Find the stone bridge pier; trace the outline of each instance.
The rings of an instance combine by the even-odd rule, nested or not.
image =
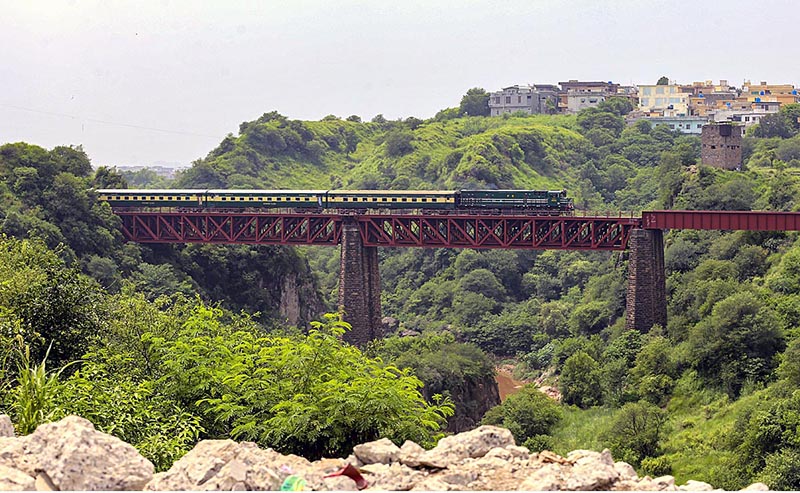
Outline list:
[[[629,246],[628,281],[626,300],[626,329],[636,329],[643,332],[649,331],[653,325],[658,324],[666,328],[667,314],[663,232],[659,229],[633,229],[630,234]]]
[[[339,288],[339,307],[345,311],[344,320],[352,325],[352,330],[344,334],[344,340],[354,345],[362,346],[372,340],[382,338],[380,280],[377,247],[364,247],[357,222],[348,218],[343,221],[342,228]]]

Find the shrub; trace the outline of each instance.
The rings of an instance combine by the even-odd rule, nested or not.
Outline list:
[[[610,427],[603,436],[603,440],[612,451],[615,457],[619,457],[635,466],[641,465],[643,460],[648,457],[657,457],[659,450],[659,441],[664,430],[667,418],[666,412],[649,402],[641,401],[625,404],[615,415]]]
[[[765,467],[760,475],[760,480],[767,484],[772,490],[789,491],[796,491],[800,489],[800,451],[795,448],[788,448],[769,455],[766,459],[766,463]]]
[[[661,456],[657,457],[646,457],[641,462],[642,473],[655,477],[667,475],[672,473],[672,466],[671,462],[667,456]]]
[[[510,430],[514,436],[516,443],[521,443],[534,438],[536,442],[541,443],[543,439],[534,437],[546,436],[551,430],[553,426],[561,420],[563,414],[559,405],[540,391],[530,383],[518,392],[510,396],[500,405],[489,410],[481,423],[502,426]]]
[[[564,403],[576,405],[583,408],[601,404],[602,390],[598,363],[584,351],[578,351],[565,361],[559,380],[560,389]]]

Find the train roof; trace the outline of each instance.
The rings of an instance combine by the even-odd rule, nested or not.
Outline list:
[[[273,189],[272,190],[266,189],[210,189],[206,191],[210,194],[274,194],[284,194],[288,193],[293,194],[319,194],[328,192],[328,190],[301,190]]]
[[[546,192],[559,193],[567,191],[565,190],[542,190],[520,189],[461,189],[460,192],[510,192]]]
[[[135,194],[139,195],[156,194],[188,194],[205,193],[207,189],[96,189],[96,193],[111,194]]]
[[[97,189],[96,193],[113,194],[135,194],[139,195],[158,194],[169,194],[173,195],[182,194],[203,194],[207,193],[214,194],[272,194],[291,193],[298,194],[302,193],[313,194],[327,193],[327,190],[282,190],[244,189]]]
[[[334,194],[367,194],[390,195],[428,195],[432,194],[451,195],[457,192],[449,190],[330,190],[329,193]]]

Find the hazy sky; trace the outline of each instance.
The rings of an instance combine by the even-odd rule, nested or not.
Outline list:
[[[47,147],[81,143],[96,165],[151,164],[158,161],[188,163],[209,153],[227,133],[237,133],[239,124],[274,109],[291,118],[317,120],[329,114],[345,117],[354,113],[367,120],[380,113],[391,119],[414,116],[427,119],[443,108],[457,105],[464,92],[475,85],[491,91],[517,83],[552,83],[574,79],[653,84],[662,74],[681,82],[722,78],[739,86],[743,80],[800,83],[799,48],[800,9],[794,0],[631,0],[411,1],[407,0],[233,1],[0,0],[0,143],[24,141]]]

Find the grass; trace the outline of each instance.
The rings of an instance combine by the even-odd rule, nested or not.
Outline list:
[[[683,484],[690,479],[708,482],[715,486],[715,474],[724,463],[733,456],[734,452],[730,450],[727,441],[737,418],[745,408],[767,399],[767,391],[759,390],[731,402],[725,393],[706,387],[695,374],[689,372],[678,381],[668,406],[669,420],[662,444],[663,455],[668,457],[677,484]],[[597,407],[584,410],[565,406],[563,419],[552,433],[554,452],[564,456],[572,450],[585,449],[600,451],[606,447],[601,438],[603,432],[609,428],[616,410],[604,407]]]
[[[564,417],[554,430],[552,434],[554,446],[554,452],[564,456],[572,450],[584,449],[600,451],[606,448],[600,439],[601,433],[609,427],[615,410],[603,407],[597,407],[583,410],[573,406],[564,406]]]

